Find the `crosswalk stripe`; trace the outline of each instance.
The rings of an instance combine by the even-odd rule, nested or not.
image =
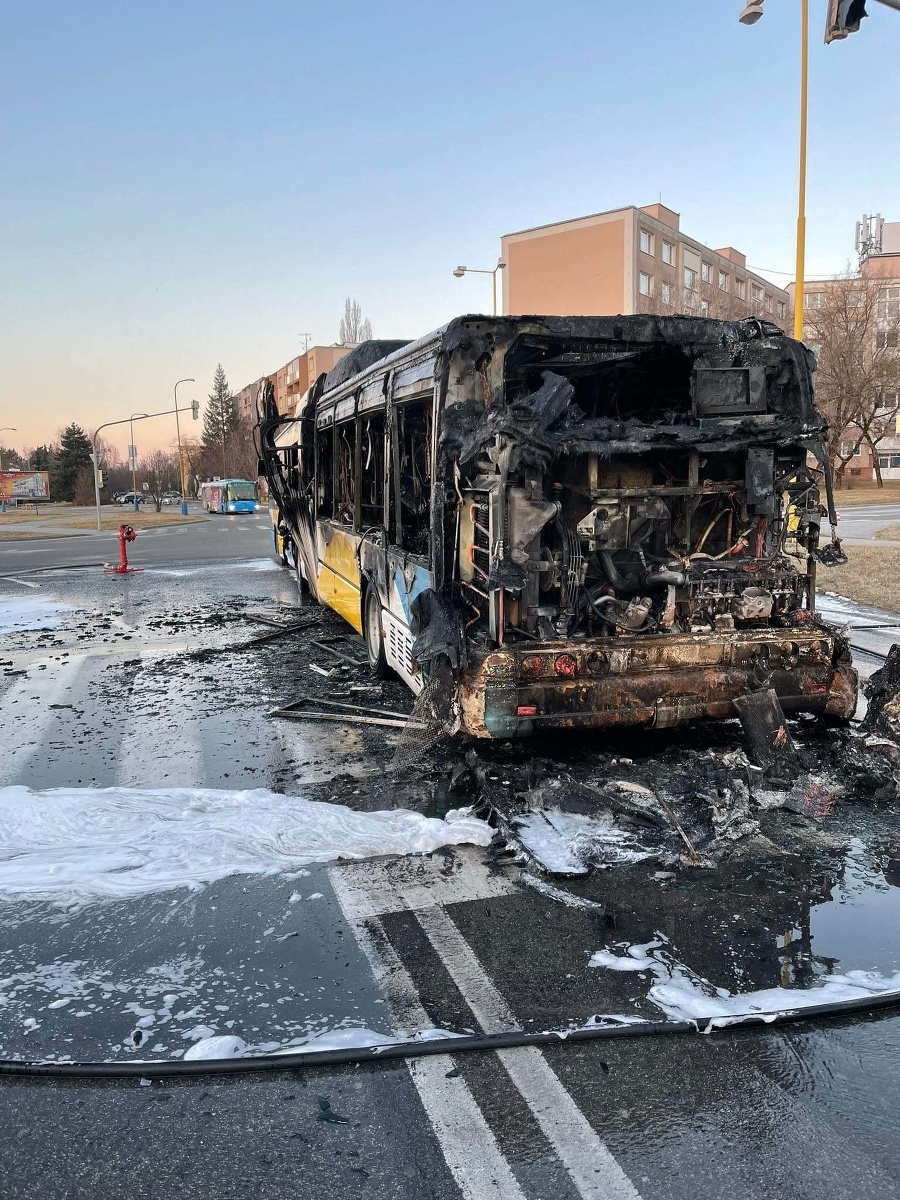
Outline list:
[[[42,736],[53,719],[55,713],[49,706],[59,702],[76,680],[85,663],[87,655],[80,655],[71,657],[64,665],[51,660],[36,661],[28,669],[25,675],[9,688],[0,701],[0,727],[3,743],[3,755],[0,761],[0,785],[5,785],[18,780],[27,768],[28,763],[39,750]]]
[[[465,1080],[460,1076],[446,1078],[455,1063],[448,1054],[408,1060],[409,1073],[450,1170],[465,1200],[526,1200],[513,1173]],[[355,893],[346,887],[340,866],[329,870],[330,881],[345,918],[369,963],[376,981],[382,985],[396,1021],[407,1030],[427,1028],[430,1020],[419,1001],[413,982],[385,937],[375,948],[355,902]]]
[[[541,1052],[534,1047],[498,1051],[498,1057],[581,1195],[587,1200],[639,1200],[639,1194],[608,1148],[587,1120]],[[517,1028],[518,1022],[505,1001],[488,977],[471,948],[444,909],[433,906],[414,910],[417,920],[485,1032],[490,1033]]]
[[[142,654],[142,665],[133,683],[129,700],[125,734],[120,747],[116,778],[118,785],[136,787],[188,787],[203,785],[203,761],[199,738],[197,698],[183,676],[177,688],[170,687],[170,675],[163,676],[155,671],[156,655]],[[147,717],[142,710],[149,700],[157,701],[161,690],[165,695],[166,718]]]

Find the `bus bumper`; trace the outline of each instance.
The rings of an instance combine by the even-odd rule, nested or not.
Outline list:
[[[849,720],[858,705],[858,679],[846,640],[824,627],[807,625],[803,628],[678,635],[653,635],[631,639],[592,639],[501,648],[474,659],[460,681],[462,728],[476,738],[512,738],[556,728],[588,729],[649,726],[664,728],[688,722],[735,718],[734,699],[765,685],[774,688],[786,713],[810,712]]]

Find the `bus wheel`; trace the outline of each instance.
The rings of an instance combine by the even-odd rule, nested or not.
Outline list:
[[[369,665],[371,674],[376,678],[384,678],[387,672],[387,668],[381,624],[381,608],[377,593],[374,588],[369,588],[366,593],[364,631]]]

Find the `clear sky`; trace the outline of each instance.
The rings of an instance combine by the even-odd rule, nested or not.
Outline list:
[[[736,21],[743,0],[511,0],[447,3],[182,0],[139,5],[95,1],[48,3],[6,6],[0,43],[2,283],[0,298],[0,424],[19,427],[0,439],[27,447],[50,439],[71,419],[85,425],[168,406],[174,379],[195,376],[179,397],[205,400],[220,360],[234,389],[281,365],[302,349],[300,333],[321,344],[335,341],[345,295],[357,296],[378,337],[416,337],[459,313],[489,309],[490,281],[485,277],[452,278],[454,265],[493,266],[503,232],[625,205],[662,201],[682,214],[682,229],[713,246],[735,244],[757,268],[792,271],[796,194],[799,0],[767,0],[764,20],[749,29]],[[900,221],[898,94],[900,14],[871,0],[861,32],[838,44],[822,45],[826,0],[812,0],[811,109],[808,266],[811,274],[839,271],[853,255],[854,224],[866,210]],[[138,448],[167,443],[175,430],[161,420]]]

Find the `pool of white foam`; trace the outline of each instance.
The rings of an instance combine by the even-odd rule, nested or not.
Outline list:
[[[487,846],[495,831],[467,809],[452,810],[441,820],[404,809],[361,813],[342,805],[310,801],[261,789],[234,791],[197,788],[148,789],[134,788],[62,788],[40,791],[14,785],[0,789],[0,894],[12,899],[42,900],[68,907],[182,888],[196,888],[234,874],[292,874],[310,863],[391,855],[425,854],[447,845],[469,843]]]

